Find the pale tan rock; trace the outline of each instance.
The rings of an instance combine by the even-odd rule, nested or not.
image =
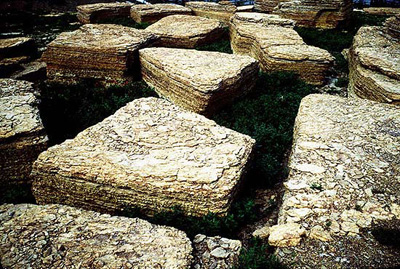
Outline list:
[[[183,110],[165,100],[157,98],[142,98],[129,103],[110,117],[80,133],[73,139],[52,147],[41,154],[35,163],[32,175],[34,176],[33,193],[38,203],[60,203],[107,212],[113,212],[130,208],[140,208],[150,215],[157,211],[170,210],[174,207],[180,207],[186,214],[200,216],[212,212],[219,215],[226,214],[235,195],[255,141],[249,137],[220,126],[200,115]]]
[[[293,28],[294,21],[282,18],[276,15],[255,13],[241,13],[236,14],[232,17],[230,29],[231,43],[232,50],[236,54],[242,54],[249,55],[259,60],[261,69],[266,72],[281,71],[289,71],[297,73],[304,80],[309,83],[319,85],[324,84],[325,74],[333,64],[334,59],[328,51],[315,47],[306,44]]]
[[[31,171],[33,162],[35,161],[40,152],[46,149],[48,140],[39,114],[37,92],[32,88],[32,83],[10,79],[0,79],[0,184],[5,185],[15,183],[25,183],[30,182],[29,175]]]
[[[329,232],[323,229],[322,226],[318,226],[320,225],[313,227],[310,231],[309,237],[316,240],[325,241],[329,241],[333,240]]]
[[[18,37],[14,38],[0,39],[0,60],[4,58],[9,58],[21,56],[27,56],[31,54],[35,49],[35,45],[34,42],[32,38],[24,37]]]
[[[399,15],[400,13],[400,8],[390,7],[370,7],[366,8],[363,8],[363,11],[369,14],[373,15],[390,16]]]
[[[29,204],[10,205],[10,204],[0,206],[0,236],[2,240],[0,247],[0,264],[5,268],[73,268],[77,266],[84,268],[189,268],[192,260],[191,252],[192,252],[191,242],[184,232],[171,227],[155,225],[141,219],[112,216],[61,205],[49,205],[41,206]]]
[[[130,11],[132,4],[126,3],[98,3],[94,4],[80,5],[76,7],[77,13],[77,17],[80,22],[84,24],[97,23],[107,19],[124,18],[130,16]]]
[[[400,104],[400,43],[386,32],[385,27],[362,27],[357,33],[349,52],[349,67],[350,71],[349,78],[349,95],[386,103]]]
[[[180,5],[174,4],[138,4],[140,5],[135,5],[131,7],[131,18],[135,21],[139,23],[153,23],[165,17],[172,15],[191,15],[192,11],[188,8]]]
[[[206,2],[192,1],[190,2],[186,2],[185,6],[191,9],[193,13],[197,16],[205,17],[207,18],[216,19],[224,23],[225,26],[228,26],[231,18],[237,10],[236,6],[235,6],[228,1],[222,1],[218,3],[210,2]]]
[[[244,95],[252,89],[255,83],[258,72],[258,65],[256,60],[248,56],[244,56],[228,54],[217,52],[164,48],[149,48],[140,50],[140,61],[143,80],[155,89],[157,93],[174,103],[184,108],[207,116],[211,115],[237,98]]]
[[[217,20],[205,18],[197,16],[183,15],[172,15],[162,19],[148,27],[146,30],[160,37],[155,46],[185,48],[195,48],[195,47],[214,42],[220,38],[224,32],[222,23]]]
[[[252,234],[254,237],[258,237],[262,239],[268,238],[268,237],[270,234],[270,228],[269,226],[266,226],[262,227],[254,231]]]
[[[268,239],[268,243],[273,246],[282,247],[295,246],[299,244],[301,240],[301,237],[305,235],[305,230],[300,224],[294,223],[288,223],[280,225],[275,225],[271,227],[270,228],[270,234]]]
[[[93,79],[106,84],[122,83],[132,80],[132,76],[139,74],[139,64],[137,60],[139,49],[148,46],[158,38],[156,36],[144,30],[139,30],[118,25],[106,24],[87,24],[75,31],[62,33],[53,41],[48,45],[47,49],[43,54],[42,59],[47,65],[47,75],[49,79],[69,83],[75,83],[83,79]]]
[[[237,12],[252,12],[254,9],[254,5],[244,5],[242,6],[238,6],[237,8]]]
[[[385,23],[386,31],[388,34],[397,39],[400,39],[400,14],[398,14],[395,16],[387,19]],[[399,9],[400,11],[400,8]],[[398,44],[398,41],[397,42]]]

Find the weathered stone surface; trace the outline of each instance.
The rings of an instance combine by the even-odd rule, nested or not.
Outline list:
[[[33,163],[36,159],[39,153],[45,149],[47,145],[47,137],[39,115],[38,104],[38,100],[31,83],[24,81],[18,81],[10,79],[0,79],[0,184],[4,185],[12,183],[25,183],[29,181],[29,176]]]
[[[232,268],[237,265],[242,245],[239,240],[233,240],[225,238],[219,237],[221,236],[209,237],[201,234],[197,234],[193,240],[194,252],[194,268],[196,269],[205,268],[203,269],[214,268],[218,268],[222,269],[227,268]]]
[[[349,51],[349,67],[350,71],[349,78],[349,95],[377,101],[400,105],[400,44],[399,40],[395,39],[387,33],[387,27],[361,27],[355,37],[352,46]]]
[[[259,60],[261,69],[267,72],[276,71],[292,71],[298,74],[304,80],[309,83],[318,85],[323,84],[325,78],[325,74],[333,64],[334,59],[328,51],[312,46],[306,44],[293,28],[294,24],[292,20],[285,19],[273,14],[248,13],[242,12],[234,15],[231,21],[230,31],[231,39],[231,46],[234,53],[249,55]]]
[[[400,13],[400,8],[388,7],[370,7],[366,8],[363,8],[363,11],[369,14],[374,15],[390,16],[399,15]]]
[[[132,4],[126,3],[97,3],[95,4],[81,5],[76,7],[77,11],[77,17],[80,22],[84,24],[97,23],[107,19],[130,17],[130,11]]]
[[[24,80],[33,82],[46,79],[46,67],[47,67],[46,63],[45,63],[41,61],[34,61],[23,65],[22,64],[23,70],[17,72],[11,75],[11,78],[20,80]]]
[[[238,6],[237,8],[237,12],[252,12],[254,9],[254,5],[244,5],[242,6]]]
[[[209,116],[230,103],[235,99],[249,92],[254,86],[258,72],[258,68],[257,61],[250,57],[217,52],[164,48],[149,48],[139,50],[142,74],[143,79],[150,85],[155,88],[156,92],[170,100],[172,102],[182,107],[197,113]]]
[[[278,220],[279,226],[296,223],[307,230],[307,238],[302,240],[295,248],[278,249],[277,253],[286,265],[295,262],[298,267],[314,268],[322,264],[328,268],[335,268],[342,265],[350,268],[375,267],[395,267],[400,265],[398,258],[400,250],[380,243],[374,238],[372,224],[382,220],[394,221],[399,219],[396,209],[400,204],[400,109],[394,106],[374,102],[367,100],[346,98],[327,95],[310,95],[303,99],[295,123],[293,147],[289,164],[290,171],[288,179],[284,184],[286,188]]]
[[[137,207],[143,209],[149,214],[155,211],[170,210],[176,205],[189,215],[203,215],[211,212],[222,215],[226,213],[233,199],[255,141],[249,137],[219,126],[215,122],[197,114],[183,110],[165,100],[156,98],[144,98],[133,101],[108,118],[78,134],[76,138],[50,148],[39,156],[32,173],[34,177],[33,192],[38,203],[60,203],[107,212],[122,210],[128,207]]]
[[[228,1],[222,1],[218,3],[210,2],[202,2],[194,1],[192,2],[186,2],[185,6],[191,9],[194,14],[198,16],[214,19],[216,19],[224,23],[227,27],[229,24],[230,19],[238,9],[233,4]]]
[[[21,56],[28,56],[32,54],[35,50],[35,45],[33,39],[26,37],[15,37],[17,38],[0,39],[0,60],[5,58],[9,58]]]
[[[222,23],[217,20],[205,18],[197,16],[183,15],[173,15],[164,18],[150,26],[146,30],[159,36],[160,38],[155,46],[185,48],[194,48],[198,46],[214,42],[222,36],[224,32]]]
[[[148,23],[153,23],[165,17],[172,15],[191,15],[192,11],[188,8],[180,5],[174,4],[140,4],[132,6],[131,11],[131,16],[136,22],[141,23],[147,22]]]
[[[5,58],[1,60],[0,61],[0,77],[2,78],[7,77],[14,72],[22,68],[22,64],[27,62],[28,60],[29,62],[30,57],[26,56],[18,56],[20,57]]]
[[[23,204],[15,205],[8,204],[0,206],[0,236],[2,240],[0,247],[0,257],[1,265],[5,268],[74,268],[78,266],[84,268],[189,268],[192,260],[191,253],[192,249],[190,241],[184,232],[171,227],[155,225],[141,219],[112,216],[91,211],[86,211],[63,205],[49,205],[41,206],[29,204]]]
[[[385,23],[386,30],[388,34],[397,39],[400,39],[400,14],[399,14],[395,16],[387,19]],[[399,41],[396,42],[399,43]]]
[[[270,245],[279,247],[296,246],[300,241],[302,236],[305,235],[305,230],[300,224],[294,223],[286,223],[284,224],[271,226],[269,230],[270,232],[269,239],[268,237],[268,242]]]
[[[49,79],[70,83],[74,83],[82,79],[94,79],[106,83],[122,83],[132,79],[131,75],[139,72],[139,64],[137,60],[139,49],[147,46],[157,39],[154,35],[144,30],[139,30],[118,25],[106,24],[87,24],[75,31],[62,33],[53,41],[49,44],[47,50],[43,53],[42,60],[46,62],[47,66],[47,75]]]

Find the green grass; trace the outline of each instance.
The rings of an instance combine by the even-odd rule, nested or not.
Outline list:
[[[134,28],[139,29],[144,29],[148,27],[151,24],[146,22],[142,23],[138,23],[136,22],[131,18],[113,18],[111,19],[106,19],[99,22],[99,23],[108,24],[116,24]]]
[[[220,39],[210,44],[200,46],[196,48],[197,50],[206,51],[214,51],[221,52],[225,53],[232,54],[233,52],[231,48],[230,40],[229,35],[229,29],[226,27]]]

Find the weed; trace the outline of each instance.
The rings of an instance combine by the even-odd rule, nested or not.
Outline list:
[[[147,22],[139,23],[135,22],[132,18],[128,18],[128,17],[126,18],[110,18],[102,20],[98,23],[109,24],[114,24],[121,25],[138,29],[144,29],[148,27],[151,24]]]
[[[311,184],[310,188],[314,190],[322,191],[323,189],[323,188],[320,183],[317,183],[315,182]]]

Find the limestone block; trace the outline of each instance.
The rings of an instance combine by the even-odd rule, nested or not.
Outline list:
[[[77,17],[80,22],[84,24],[97,23],[107,19],[122,18],[130,17],[130,11],[132,4],[126,3],[98,3],[94,4],[80,5],[76,7],[77,11]]]
[[[210,2],[205,2],[194,1],[190,2],[186,2],[185,6],[191,9],[194,14],[198,16],[219,20],[224,23],[225,27],[229,25],[230,18],[232,17],[237,10],[236,6],[235,6],[228,1],[222,1],[218,3]]]
[[[28,56],[32,54],[35,50],[35,45],[33,39],[26,37],[18,37],[14,38],[0,39],[0,60],[6,58],[11,58],[21,56]]]
[[[400,8],[390,7],[369,7],[367,8],[363,8],[363,11],[369,14],[373,15],[386,16],[390,16],[399,15],[400,13]]]
[[[270,234],[268,239],[268,243],[273,246],[284,247],[290,246],[294,246],[298,245],[300,241],[302,236],[305,235],[305,230],[300,224],[294,223],[285,223],[287,224],[275,225],[271,227],[270,228]]]
[[[165,17],[172,15],[191,15],[192,11],[188,8],[180,5],[174,4],[140,4],[132,6],[131,11],[131,16],[136,22],[141,23],[153,23]]]

